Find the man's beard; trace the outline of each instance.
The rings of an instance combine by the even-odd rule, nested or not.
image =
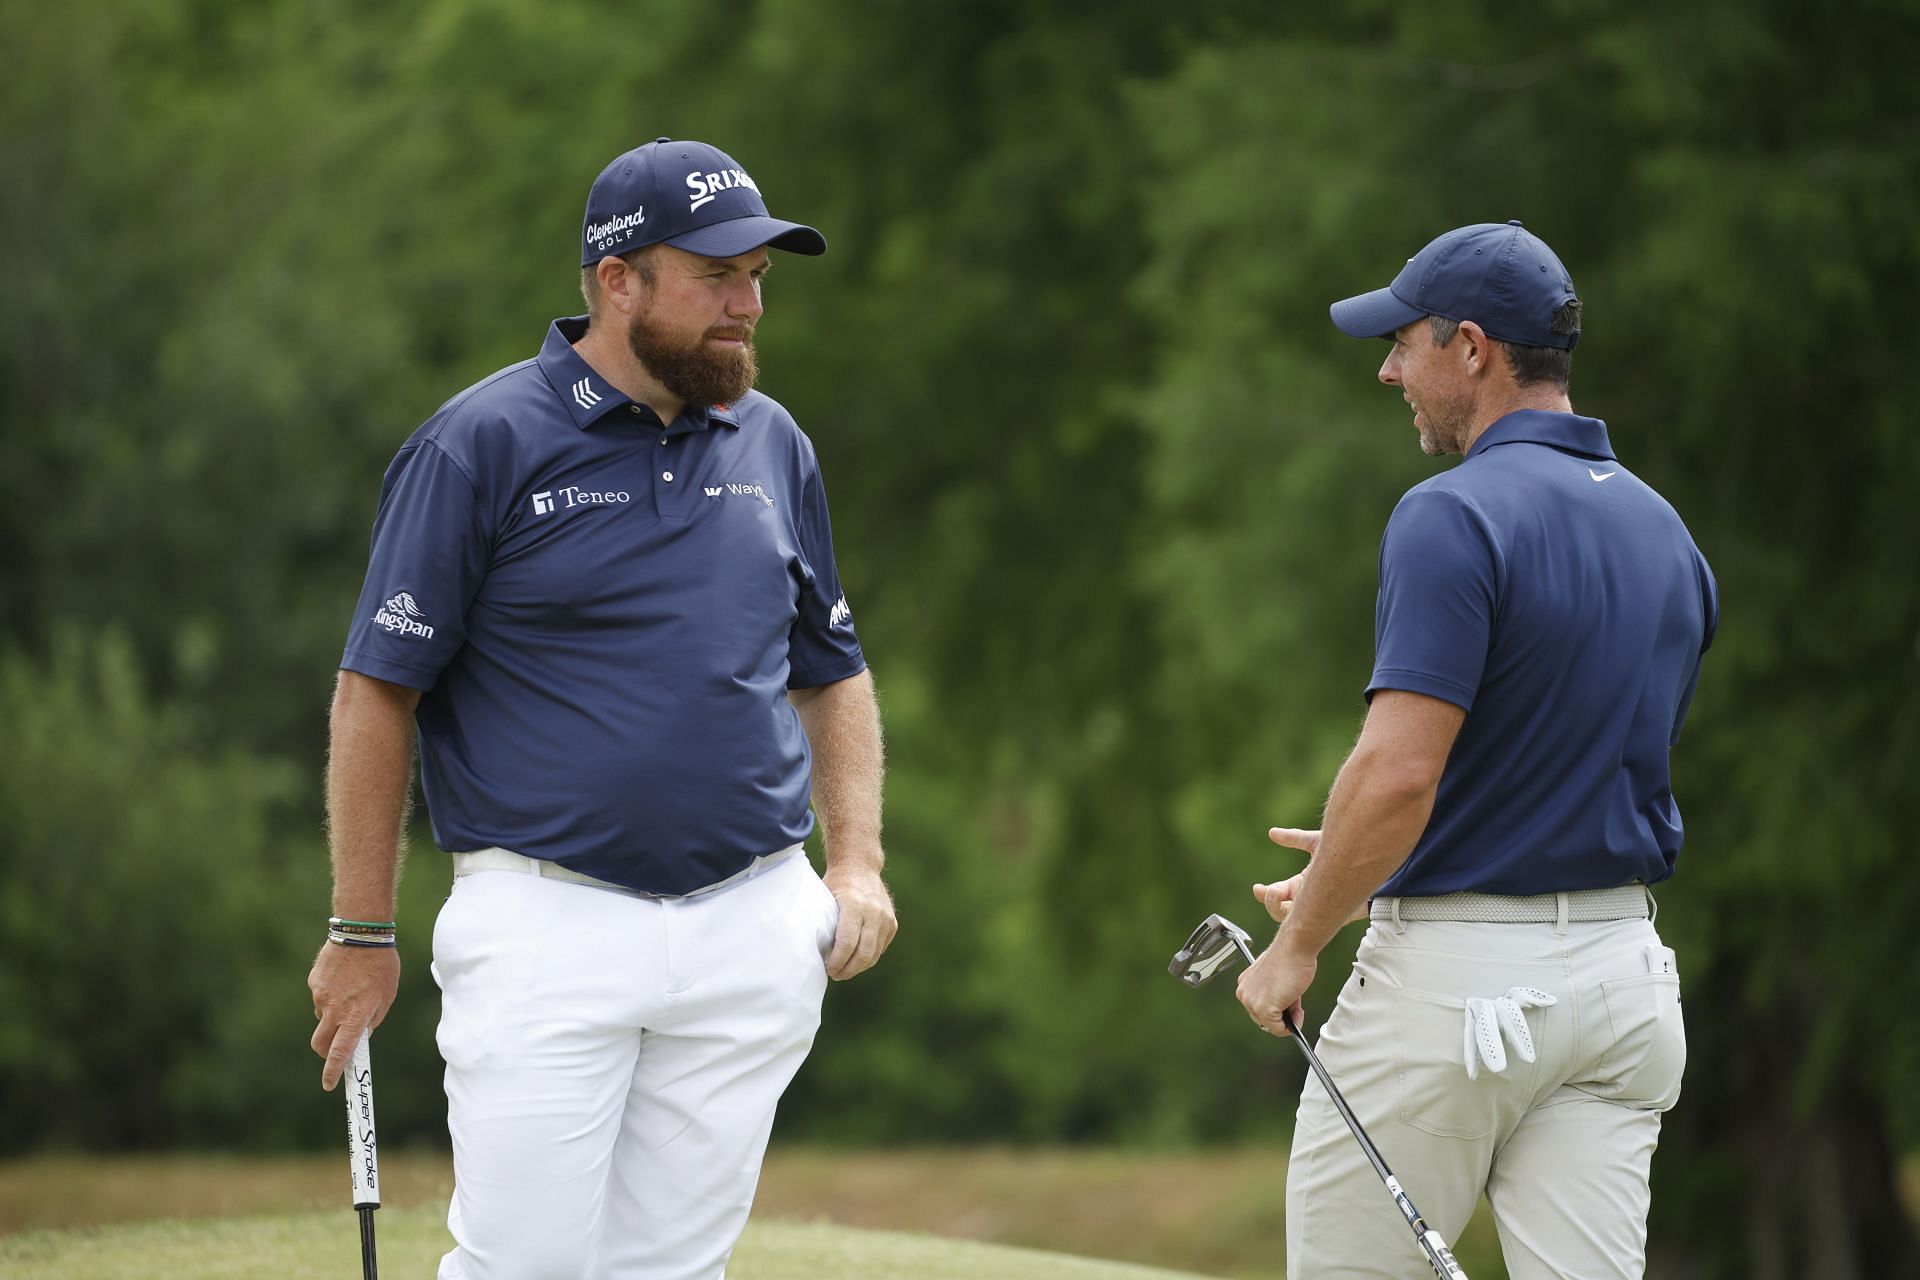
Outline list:
[[[1468,420],[1471,409],[1469,402],[1458,400],[1436,404],[1430,400],[1422,402],[1420,411],[1419,440],[1423,453],[1431,457],[1437,457],[1463,454]]]
[[[645,315],[636,315],[629,324],[629,349],[665,390],[689,406],[731,405],[744,396],[756,384],[757,368],[751,331],[746,328],[712,331],[689,343],[653,323]],[[744,347],[716,348],[706,345],[709,336],[744,337]]]

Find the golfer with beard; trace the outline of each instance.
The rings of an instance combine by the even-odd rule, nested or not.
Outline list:
[[[711,145],[659,139],[614,159],[589,193],[580,259],[588,315],[555,321],[537,357],[497,372],[452,399],[409,439],[386,472],[365,580],[333,701],[327,789],[334,871],[333,919],[309,979],[328,1089],[363,1031],[378,1025],[394,998],[400,965],[390,943],[415,731],[434,838],[452,856],[454,883],[432,938],[455,1178],[441,1280],[693,1280],[721,1276],[747,1215],[778,1100],[812,1044],[827,978],[848,979],[874,964],[896,931],[880,845],[881,742],[874,695],[835,564],[823,482],[812,445],[781,405],[755,390],[754,336],[771,249],[818,256],[827,246],[815,229],[772,218],[750,174]],[[818,818],[825,842],[824,880],[800,847]]]

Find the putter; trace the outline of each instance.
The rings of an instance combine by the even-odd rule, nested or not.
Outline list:
[[[363,1280],[377,1280],[377,1257],[373,1214],[380,1204],[377,1162],[377,1146],[373,1102],[369,1031],[362,1036],[354,1049],[346,1075],[347,1086],[344,1090],[347,1110],[350,1164],[354,1205],[359,1217]]]
[[[1381,1156],[1303,1035],[1288,1014],[1282,1016],[1288,1031],[1393,1198],[1436,1276],[1443,1280],[1468,1280],[1460,1267],[1440,1233],[1428,1226]],[[1255,960],[1248,933],[1218,914],[1211,914],[1196,928],[1170,962],[1169,972],[1196,989],[1241,962],[1251,966]]]

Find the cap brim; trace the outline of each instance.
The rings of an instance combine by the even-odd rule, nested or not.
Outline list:
[[[709,225],[664,241],[670,246],[707,257],[718,258],[734,257],[764,246],[804,255],[815,256],[826,253],[827,243],[823,235],[813,228],[761,215],[751,215]]]
[[[1388,287],[1332,303],[1329,310],[1332,322],[1341,332],[1356,338],[1388,337],[1402,327],[1421,318],[1427,313],[1403,301]]]

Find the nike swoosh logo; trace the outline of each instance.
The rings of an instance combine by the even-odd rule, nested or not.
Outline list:
[[[1596,482],[1602,482],[1615,476],[1617,472],[1600,473],[1589,468],[1589,476]]]

